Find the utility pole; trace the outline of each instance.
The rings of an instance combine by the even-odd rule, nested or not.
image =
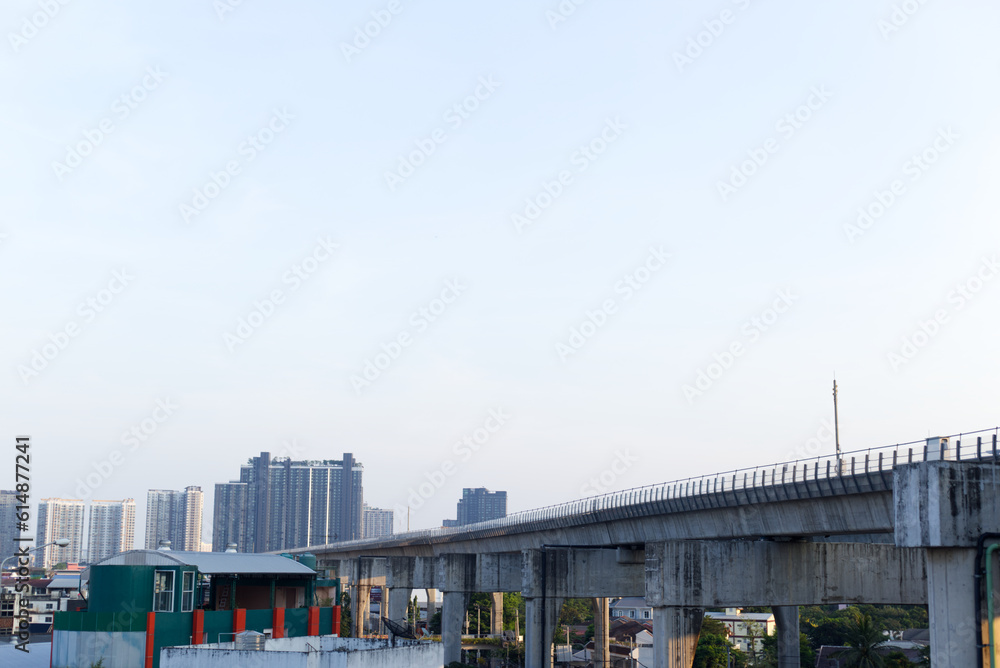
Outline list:
[[[835,435],[837,464],[837,476],[841,475],[842,469],[842,464],[841,449],[839,441],[839,422],[837,398],[838,396],[836,380],[834,378],[833,385],[834,411],[835,413]]]

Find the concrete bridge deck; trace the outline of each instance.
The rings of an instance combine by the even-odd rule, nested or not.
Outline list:
[[[607,597],[642,595],[654,610],[655,668],[690,668],[705,606],[771,605],[778,620],[780,668],[798,666],[798,605],[826,603],[927,604],[931,615],[933,663],[940,668],[986,666],[988,627],[996,622],[984,621],[982,547],[983,537],[1000,533],[1000,471],[996,429],[985,437],[938,439],[828,457],[671,482],[570,502],[464,527],[411,532],[386,538],[345,542],[292,550],[317,554],[320,567],[348,580],[356,588],[355,605],[362,605],[371,586],[386,585],[389,618],[401,618],[412,589],[443,590],[442,630],[446,663],[461,657],[461,623],[470,593],[518,591],[526,598],[525,632],[528,668],[551,666],[551,640],[564,598],[594,598],[599,652],[607,651]],[[364,610],[356,607],[354,620],[365,619]],[[996,562],[986,564],[1000,579]]]

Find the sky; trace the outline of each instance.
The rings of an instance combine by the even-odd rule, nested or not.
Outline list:
[[[464,486],[506,490],[511,512],[647,484],[834,452],[832,382],[838,382],[840,445],[853,450],[996,426],[1000,281],[996,182],[1000,180],[999,7],[985,0],[945,3],[857,0],[817,3],[763,0],[473,3],[190,0],[154,4],[10,0],[0,11],[0,206],[0,435],[31,435],[31,498],[136,499],[141,546],[147,490],[201,486],[206,496],[204,540],[211,541],[213,485],[238,477],[240,465],[262,451],[304,459],[338,459],[348,451],[363,463],[365,502],[397,511],[397,528],[431,528],[452,517]],[[2,484],[13,486],[15,450],[8,446]]]

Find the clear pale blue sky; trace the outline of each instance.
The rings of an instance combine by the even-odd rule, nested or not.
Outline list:
[[[37,2],[9,1],[0,12],[0,148],[0,314],[0,433],[33,435],[33,497],[76,496],[79,480],[118,450],[124,460],[90,497],[138,499],[141,543],[146,489],[201,485],[206,492],[206,540],[210,540],[212,486],[235,477],[244,459],[293,439],[304,458],[336,458],[348,450],[364,463],[366,501],[382,508],[406,504],[409,492],[451,462],[443,485],[410,519],[419,529],[453,516],[462,487],[506,489],[511,511],[574,499],[622,453],[639,460],[613,476],[615,489],[784,459],[830,419],[833,373],[841,385],[841,440],[847,450],[996,425],[1000,279],[986,281],[970,301],[952,293],[981,271],[992,279],[997,251],[999,8],[986,0],[926,4],[888,35],[878,25],[893,14],[893,2],[586,2],[553,29],[546,15],[558,2],[408,3],[349,63],[341,46],[389,3],[243,2],[221,20],[210,0],[147,5],[71,1],[24,42],[11,38],[38,9]],[[205,210],[185,223],[178,208],[232,159],[241,170]],[[276,288],[286,301],[231,353],[223,336]],[[532,224],[518,232],[510,218],[564,169],[573,179]],[[371,385],[356,393],[350,378],[403,331],[412,342]],[[716,184],[772,137],[778,150],[725,202]],[[440,127],[444,140],[413,174],[391,191],[384,174]],[[580,350],[563,361],[556,346],[609,298],[615,311]],[[898,178],[904,189],[881,218],[851,242],[844,228]],[[107,117],[114,129],[61,181],[52,166]],[[499,407],[511,417],[468,461],[452,447]],[[683,388],[736,341],[745,352],[691,403]],[[121,437],[167,397],[179,408],[133,451]],[[646,261],[651,245],[671,257],[630,300],[614,286]],[[340,246],[297,290],[282,277],[311,253],[322,236]],[[410,317],[457,278],[465,291],[423,332]],[[731,20],[696,59],[679,70],[674,57],[725,9]],[[80,330],[36,377],[18,369],[71,322]],[[268,124],[276,108],[295,116],[251,162],[239,145]],[[78,306],[101,291],[123,267],[135,278],[89,322]],[[612,119],[625,128],[583,172],[573,156]],[[796,297],[791,307],[753,341],[743,324],[765,312],[782,289]],[[817,88],[831,93],[790,138],[776,126]],[[906,364],[888,357],[940,310],[945,321]],[[124,119],[112,104],[142,82],[148,67],[167,74]],[[457,128],[444,114],[477,90],[481,77],[499,84]],[[947,149],[915,181],[904,165],[951,128]]]

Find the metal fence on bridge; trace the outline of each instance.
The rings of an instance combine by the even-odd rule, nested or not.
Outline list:
[[[891,488],[891,473],[896,466],[927,461],[991,461],[999,464],[998,439],[999,427],[977,431],[848,452],[838,455],[822,455],[814,458],[741,469],[633,488],[535,509],[517,512],[494,520],[461,526],[405,532],[380,539],[400,540],[444,537],[452,534],[487,533],[536,523],[587,517],[597,514],[624,517],[646,514],[629,512],[650,505],[688,506],[685,502],[700,497],[711,496],[751,502],[755,500],[779,500],[767,492],[783,488],[806,490],[806,496],[887,490]],[[379,540],[371,539],[337,543],[338,549]],[[795,499],[804,495],[797,491]]]

